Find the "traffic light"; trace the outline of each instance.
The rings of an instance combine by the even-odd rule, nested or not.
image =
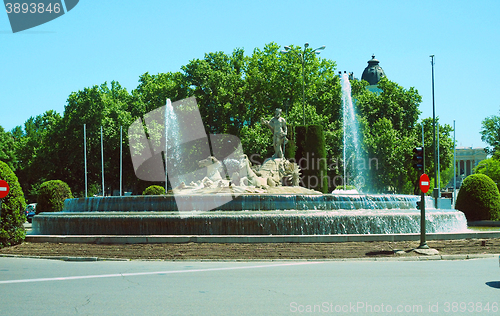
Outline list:
[[[416,208],[420,210],[421,208],[421,201],[416,201]]]
[[[423,171],[424,169],[424,151],[423,147],[415,147],[413,150],[414,153],[413,158],[413,163],[414,161],[413,168],[414,168],[419,171]]]

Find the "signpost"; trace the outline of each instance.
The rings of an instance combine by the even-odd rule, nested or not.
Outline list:
[[[430,188],[430,180],[427,174],[425,174],[425,173],[421,175],[419,181],[419,186],[422,192],[423,193],[427,193]]]
[[[425,233],[426,233],[425,212],[425,193],[429,192],[430,184],[430,180],[427,174],[424,173],[420,176],[419,181],[419,185],[421,192],[421,200],[420,204],[421,208],[421,229],[420,246],[417,248],[423,249],[427,249],[429,248],[426,242],[426,238]]]
[[[8,183],[4,180],[0,180],[0,221],[1,219],[2,199],[6,197],[9,192],[10,188]]]

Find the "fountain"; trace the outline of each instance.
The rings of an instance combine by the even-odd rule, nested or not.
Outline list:
[[[365,184],[366,176],[363,172],[363,168],[356,168],[355,163],[356,160],[363,161],[362,151],[359,139],[359,127],[357,122],[355,109],[351,94],[351,87],[348,74],[345,71],[341,76],[342,95],[343,115],[343,161],[343,179],[344,191],[346,185],[351,177],[352,175],[352,182],[358,191],[361,191]]]
[[[420,212],[414,207],[420,196],[378,195],[348,195],[317,194],[313,195],[293,194],[244,194],[232,199],[230,193],[212,194],[186,195],[177,198],[172,195],[136,197],[100,197],[73,199],[65,200],[64,211],[56,213],[41,213],[33,219],[33,234],[51,235],[319,235],[420,233]],[[467,223],[463,213],[455,210],[442,210],[430,209],[426,216],[428,233],[467,231]],[[183,199],[183,207],[190,205],[192,211],[179,211],[177,205],[179,199]],[[206,204],[215,205],[228,199],[232,201],[205,212]]]
[[[65,200],[63,212],[37,214],[33,220],[32,235],[300,235],[379,234],[420,233],[420,211],[415,208],[420,196],[355,194],[325,194],[297,186],[287,186],[282,183],[296,183],[300,172],[297,166],[278,156],[266,160],[262,166],[252,166],[247,156],[243,154],[239,139],[230,135],[206,135],[194,98],[173,103],[149,113],[132,124],[129,130],[129,138],[134,167],[138,178],[151,181],[165,181],[166,173],[173,188],[167,195],[156,196],[93,197]],[[467,230],[466,220],[462,211],[431,209],[426,214],[427,232],[455,232]],[[172,131],[173,123],[169,128],[169,136],[175,132],[176,140],[165,137],[170,106],[177,111],[177,131]]]

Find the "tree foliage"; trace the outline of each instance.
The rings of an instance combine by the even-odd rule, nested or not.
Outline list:
[[[26,205],[23,193],[17,177],[8,165],[4,162],[0,160],[0,179],[4,180],[9,184],[10,190],[6,197],[2,199],[0,210],[0,248],[21,243],[24,239],[26,234],[23,224],[26,220],[25,211]]]
[[[47,179],[53,177],[57,177],[62,165],[59,159],[59,152],[55,146],[58,145],[56,139],[59,132],[58,127],[62,118],[57,112],[50,110],[36,117],[31,117],[24,123],[24,130],[20,127],[16,127],[12,132],[15,142],[15,149],[18,160],[19,167],[17,171],[18,177],[22,180],[21,184],[28,200],[33,202],[36,201],[38,187]]]
[[[0,125],[0,160],[7,164],[12,170],[16,170],[18,164],[18,160],[16,156],[14,138],[10,132],[6,132]]]
[[[495,116],[493,115],[486,118],[482,121],[481,138],[484,142],[490,145],[491,147],[486,148],[488,153],[492,154],[495,153],[500,153],[500,116]]]
[[[417,172],[412,168],[413,147],[422,146],[422,124],[424,128],[426,171],[431,178],[435,177],[434,169],[433,124],[432,119],[428,118],[418,122],[419,111],[418,107],[421,101],[421,97],[413,87],[407,90],[384,77],[378,83],[379,93],[366,90],[367,82],[363,81],[351,81],[352,92],[356,105],[363,132],[362,132],[364,148],[366,155],[364,159],[368,177],[367,189],[372,192],[415,193],[416,189]],[[439,120],[436,121],[439,126],[440,171],[444,171],[450,165],[453,145],[450,135],[452,128],[448,125],[439,125]]]
[[[465,215],[468,221],[491,220],[500,220],[500,194],[498,189],[492,179],[485,175],[481,174],[473,174],[465,178],[463,182],[456,201],[456,209],[461,210]]]
[[[71,190],[67,183],[60,180],[51,180],[45,182],[41,184],[38,194],[37,203],[36,213],[45,212],[59,212],[63,210],[64,202],[67,199],[72,199],[73,197]]]
[[[474,174],[482,174],[487,176],[493,180],[496,184],[499,189],[500,189],[500,161],[496,158],[491,158],[480,161],[479,164],[473,169]]]
[[[85,171],[83,126],[86,125],[87,169],[89,188],[101,187],[101,125],[103,130],[105,190],[107,195],[119,188],[120,144],[120,126],[123,130],[123,181],[126,190],[140,193],[154,183],[138,180],[132,167],[127,131],[133,122],[147,113],[164,106],[167,98],[176,101],[191,97],[196,97],[206,134],[231,134],[240,138],[245,153],[255,162],[261,162],[272,155],[272,133],[259,123],[261,118],[270,119],[276,108],[281,108],[290,128],[303,124],[304,112],[307,125],[319,125],[323,127],[328,163],[328,177],[332,179],[342,172],[342,106],[341,83],[335,72],[336,62],[319,57],[310,50],[306,50],[303,73],[299,54],[303,53],[300,47],[292,46],[288,54],[280,54],[280,45],[271,43],[246,55],[243,49],[237,48],[232,53],[212,52],[190,61],[177,72],[140,75],[137,88],[129,92],[114,81],[85,88],[70,94],[62,116],[52,110],[29,120],[9,133],[0,131],[1,146],[0,155],[13,145],[8,140],[13,139],[14,151],[3,155],[11,158],[13,167],[18,166],[19,178],[28,197],[33,200],[42,182],[52,179],[61,179],[71,187],[76,196],[83,196]],[[356,102],[364,152],[371,161],[366,167],[372,179],[367,189],[373,192],[385,192],[412,193],[416,173],[411,168],[411,149],[419,143],[420,128],[418,122],[420,96],[414,88],[405,89],[384,77],[379,83],[380,93],[374,93],[365,89],[367,82],[355,80],[351,82],[353,96]],[[445,125],[440,128],[441,168],[447,168],[450,143],[447,134],[451,130]],[[429,121],[423,120],[426,137],[426,150],[429,146]],[[331,182],[329,191],[335,186]],[[305,98],[301,95],[303,86]]]

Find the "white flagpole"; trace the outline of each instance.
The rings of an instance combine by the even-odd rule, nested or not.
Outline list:
[[[102,171],[102,190],[103,198],[105,195],[105,188],[104,171],[104,161],[103,144],[103,130],[101,125],[101,153]]]
[[[122,126],[120,126],[120,196],[122,196],[122,185],[123,163],[123,147]]]
[[[85,178],[85,197],[89,196],[88,195],[88,188],[87,171],[87,162],[86,145],[86,124],[84,124],[84,162]]]

